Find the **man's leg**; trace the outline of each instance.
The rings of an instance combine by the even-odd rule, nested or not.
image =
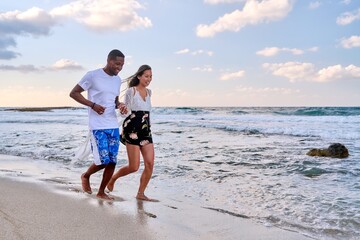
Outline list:
[[[112,163],[107,164],[104,171],[103,176],[98,193],[97,192],[97,197],[100,198],[107,200],[113,200],[113,198],[112,198],[106,194],[104,190],[112,176],[114,172],[116,164],[111,162]]]
[[[114,172],[117,161],[117,157],[119,149],[119,144],[120,138],[119,129],[108,129],[110,130],[106,130],[107,141],[105,145],[107,146],[106,151],[108,155],[104,161],[106,165],[103,175],[102,181],[100,185],[97,197],[102,198],[108,200],[113,200],[113,198],[112,198],[106,194],[105,193],[105,189],[111,178]]]
[[[90,184],[90,176],[100,170],[104,168],[106,166],[104,165],[96,165],[93,163],[88,169],[86,172],[81,175],[82,187],[83,191],[89,194],[93,193],[92,192]]]

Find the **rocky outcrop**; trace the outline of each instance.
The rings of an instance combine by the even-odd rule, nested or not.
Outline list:
[[[309,156],[329,157],[338,158],[345,158],[349,156],[349,153],[347,148],[342,144],[338,143],[333,143],[335,144],[331,144],[327,149],[312,149],[306,154]]]

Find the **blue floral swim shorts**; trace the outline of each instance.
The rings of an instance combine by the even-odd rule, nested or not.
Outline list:
[[[117,157],[119,149],[120,136],[118,127],[115,129],[110,129],[92,130],[91,139],[91,146],[94,158],[94,162],[96,165],[100,165],[112,163],[117,164]]]

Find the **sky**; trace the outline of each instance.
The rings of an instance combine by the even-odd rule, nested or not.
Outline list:
[[[105,67],[108,52],[119,48],[125,55],[125,66],[118,76],[125,78],[135,73],[141,64],[147,64],[152,67],[153,79],[149,87],[153,92],[152,101],[153,107],[212,107],[231,106],[236,107],[259,106],[360,106],[360,0],[150,0],[28,0],[24,1],[0,0],[0,107],[33,107],[80,106],[68,94],[87,71]]]

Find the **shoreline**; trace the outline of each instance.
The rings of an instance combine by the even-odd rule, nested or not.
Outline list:
[[[74,107],[65,106],[61,107],[20,107],[8,108],[4,108],[4,111],[9,111],[26,112],[48,112],[54,110],[69,109],[67,110],[81,109],[81,107]]]
[[[120,235],[124,239],[176,239],[180,237],[184,239],[272,239],[296,240],[313,239],[300,233],[278,228],[273,226],[269,227],[262,225],[251,220],[213,209],[197,206],[183,199],[168,195],[158,187],[155,191],[160,203],[138,201],[133,195],[133,186],[124,186],[119,190],[110,195],[116,197],[114,201],[99,200],[95,194],[89,195],[82,192],[80,179],[71,181],[66,180],[66,175],[63,179],[61,174],[55,172],[50,174],[59,174],[57,178],[39,177],[35,176],[47,175],[38,167],[48,168],[42,164],[37,165],[36,161],[27,158],[4,155],[0,155],[0,189],[6,195],[0,199],[0,222],[5,235],[5,239],[62,239],[84,239],[113,238]],[[23,164],[33,165],[27,167]],[[37,174],[33,175],[34,169]]]

